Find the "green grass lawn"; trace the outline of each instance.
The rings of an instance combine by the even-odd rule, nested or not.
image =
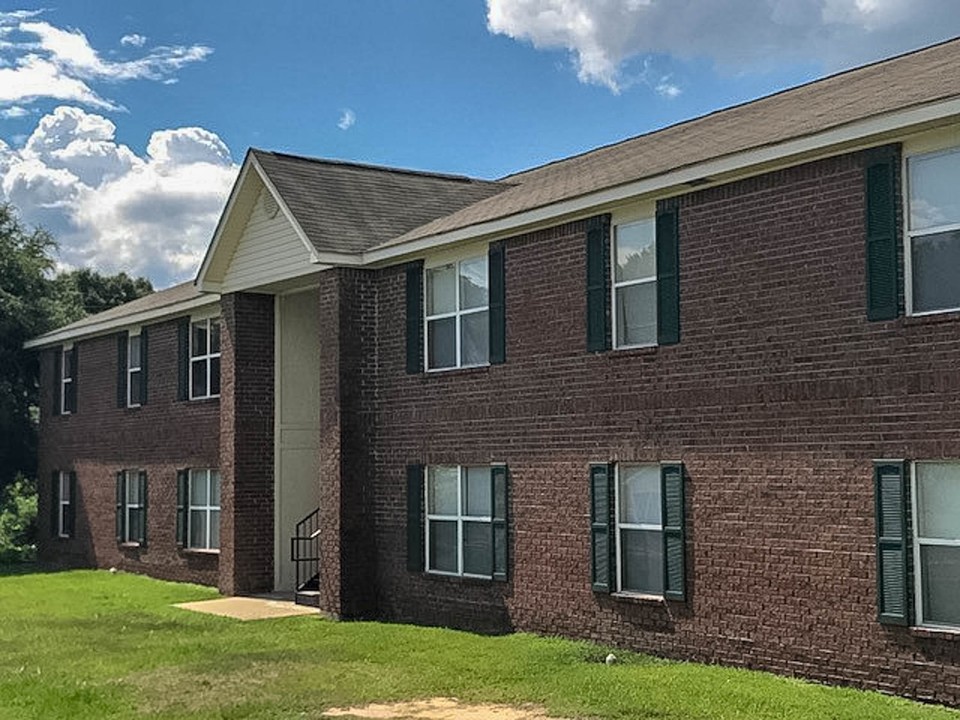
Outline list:
[[[52,720],[56,718],[318,718],[325,708],[381,701],[450,696],[466,701],[542,705],[552,714],[573,718],[647,718],[659,720],[812,719],[868,718],[960,720],[960,713],[871,693],[824,687],[761,673],[665,661],[617,652],[623,662],[610,667],[598,662],[608,650],[591,644],[519,634],[505,637],[484,637],[455,631],[375,623],[338,623],[311,616],[244,622],[180,610],[170,604],[216,597],[215,591],[197,586],[162,582],[133,575],[78,571],[61,573],[8,574],[0,577],[0,718]]]

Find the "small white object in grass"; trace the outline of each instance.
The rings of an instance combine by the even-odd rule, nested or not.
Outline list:
[[[617,661],[617,657],[612,653],[610,653],[606,656],[605,661],[606,665],[614,665]]]
[[[112,574],[116,574],[118,571],[116,567],[111,567],[108,571]]]

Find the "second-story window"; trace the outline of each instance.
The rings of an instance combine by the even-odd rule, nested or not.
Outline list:
[[[139,407],[142,402],[142,385],[143,381],[142,362],[142,346],[140,334],[131,334],[128,339],[127,352],[128,356],[127,369],[127,390],[128,394],[127,401],[128,407]]]
[[[425,342],[426,370],[434,370],[485,365],[489,360],[489,301],[488,258],[484,255],[425,269]]]
[[[614,347],[632,347],[653,345],[657,344],[657,291],[656,228],[654,220],[649,219],[618,225],[614,228],[613,249],[613,329]]]
[[[77,399],[75,374],[76,370],[76,349],[72,346],[63,348],[61,361],[60,396],[60,406],[62,414],[68,414],[76,412]]]
[[[220,318],[207,318],[200,320],[196,320],[191,323],[190,344],[190,398],[195,399],[220,396]]]

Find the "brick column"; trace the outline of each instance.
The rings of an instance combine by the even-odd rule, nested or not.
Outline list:
[[[372,617],[376,611],[374,536],[368,496],[372,485],[376,363],[376,287],[372,271],[336,268],[321,273],[319,293],[320,313],[320,479],[321,545],[320,578],[321,608],[335,616],[347,618]]]
[[[233,293],[222,295],[220,435],[222,521],[219,589],[227,595],[268,591],[273,589],[274,574],[274,295]]]

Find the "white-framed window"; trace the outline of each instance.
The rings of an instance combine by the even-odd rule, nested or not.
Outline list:
[[[427,371],[486,365],[489,361],[489,295],[488,256],[484,254],[425,268],[425,363]]]
[[[661,491],[661,466],[654,464],[617,464],[615,471],[615,501],[617,588],[619,592],[652,595],[663,595],[663,533]]]
[[[657,345],[657,275],[656,252],[656,223],[653,217],[614,225],[611,252],[613,324],[613,345],[616,349]]]
[[[429,573],[490,578],[493,565],[491,474],[491,466],[428,466],[425,474],[426,506],[426,568]]]
[[[138,470],[129,469],[121,471],[119,494],[121,498],[121,513],[119,535],[120,542],[133,544],[142,542],[145,537],[146,509],[146,491],[145,472]]]
[[[134,331],[129,334],[127,345],[127,407],[137,407],[141,406],[143,376],[142,367],[142,347],[140,331]]]
[[[60,409],[62,414],[70,414],[76,411],[76,385],[75,381],[76,363],[76,354],[73,345],[65,345],[62,350],[61,357],[61,375],[59,384],[60,400]]]
[[[192,549],[207,550],[218,550],[220,546],[219,532],[220,524],[220,475],[218,470],[208,469],[190,469],[189,476],[188,537],[187,546]]]
[[[70,537],[71,533],[70,525],[71,507],[73,500],[71,493],[71,476],[69,472],[60,471],[58,475],[58,491],[56,500],[57,506],[57,533],[58,537],[65,538]]]
[[[913,531],[914,574],[917,624],[925,626],[945,627],[960,630],[960,462],[917,462],[912,465]]]
[[[960,310],[960,195],[955,191],[960,178],[960,146],[952,148],[908,156],[906,160],[906,190],[907,202],[905,244],[905,254],[907,270],[907,303],[910,314],[919,315]]]
[[[191,321],[190,338],[190,399],[218,397],[220,393],[220,318],[205,318]]]

